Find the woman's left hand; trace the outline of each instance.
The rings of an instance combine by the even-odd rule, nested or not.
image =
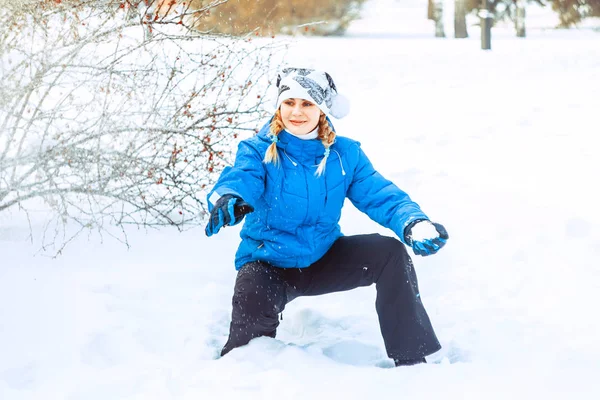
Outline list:
[[[438,223],[433,223],[427,220],[422,220],[407,228],[405,234],[406,242],[412,247],[413,251],[416,255],[427,256],[434,254],[445,245],[449,236],[444,226]]]

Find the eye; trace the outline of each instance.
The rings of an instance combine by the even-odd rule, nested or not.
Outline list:
[[[284,103],[285,105],[293,107],[294,105],[294,101],[288,100],[284,101]]]
[[[305,107],[310,107],[314,105],[313,103],[309,102],[304,102],[303,105]]]

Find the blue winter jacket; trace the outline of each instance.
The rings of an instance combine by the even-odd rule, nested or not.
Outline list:
[[[359,142],[338,135],[331,147],[324,174],[319,177],[315,176],[316,168],[324,156],[324,147],[319,139],[302,140],[283,130],[278,136],[278,147],[279,164],[262,162],[267,149],[271,143],[268,122],[255,137],[240,142],[233,167],[226,167],[208,197],[209,211],[220,196],[227,194],[237,195],[253,206],[255,211],[247,215],[240,235],[242,240],[236,254],[235,266],[238,270],[248,262],[260,260],[282,268],[305,268],[319,260],[342,234],[339,225],[343,203],[346,197],[360,210],[382,226],[392,229],[404,241],[404,229],[413,219],[428,219],[419,207],[407,194],[377,172],[361,148]]]

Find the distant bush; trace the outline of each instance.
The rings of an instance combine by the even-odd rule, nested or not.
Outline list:
[[[535,3],[542,6],[547,6],[551,5],[552,9],[558,13],[561,27],[569,27],[575,25],[584,19],[590,17],[600,17],[600,0],[525,0],[529,3]],[[507,20],[514,20],[515,4],[515,0],[488,0],[490,3],[490,9],[494,11],[494,17],[496,21]],[[466,13],[475,13],[482,7],[482,0],[465,0]],[[433,0],[429,0],[428,13],[428,19],[433,19]]]
[[[551,5],[552,9],[558,13],[561,27],[569,27],[575,25],[584,19],[590,17],[600,17],[600,0],[525,0],[530,3],[536,3],[542,6],[546,6]],[[495,13],[496,20],[509,19],[514,19],[514,0],[491,0],[492,8]],[[468,10],[472,10],[481,7],[481,0],[467,0],[468,4]]]
[[[282,33],[288,34],[337,35],[343,34],[351,21],[359,17],[360,6],[366,0],[229,0],[211,9],[196,21],[197,28],[203,31],[209,31],[236,35],[254,32],[264,36]],[[215,0],[191,0],[190,7],[194,9],[201,9],[211,3],[215,3]]]
[[[552,6],[553,10],[557,11],[559,15],[561,26],[568,27],[577,24],[583,19],[589,17],[600,17],[600,0],[552,0]]]

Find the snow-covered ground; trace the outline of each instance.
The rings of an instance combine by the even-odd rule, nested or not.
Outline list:
[[[451,235],[449,243],[437,256],[415,259],[423,299],[444,348],[425,365],[395,369],[386,358],[374,308],[374,287],[313,298],[298,298],[286,308],[277,339],[258,339],[220,359],[216,358],[227,336],[239,228],[229,228],[209,240],[200,228],[180,234],[173,231],[130,232],[131,250],[113,241],[77,239],[57,260],[43,255],[25,239],[29,228],[17,218],[0,218],[0,399],[4,400],[265,399],[319,399],[410,398],[433,399],[600,399],[600,320],[597,305],[600,301],[600,211],[596,186],[600,169],[597,155],[600,88],[600,33],[584,30],[529,29],[527,39],[517,39],[509,28],[495,28],[491,53],[480,50],[478,28],[471,27],[469,40],[432,39],[433,26],[423,19],[425,4],[415,7],[391,0],[373,0],[345,38],[308,38],[296,40],[288,55],[288,62],[327,69],[352,101],[352,114],[335,124],[339,133],[359,139],[377,168],[410,194],[434,220],[444,223]],[[391,235],[348,204],[341,220],[344,234],[379,232]]]

